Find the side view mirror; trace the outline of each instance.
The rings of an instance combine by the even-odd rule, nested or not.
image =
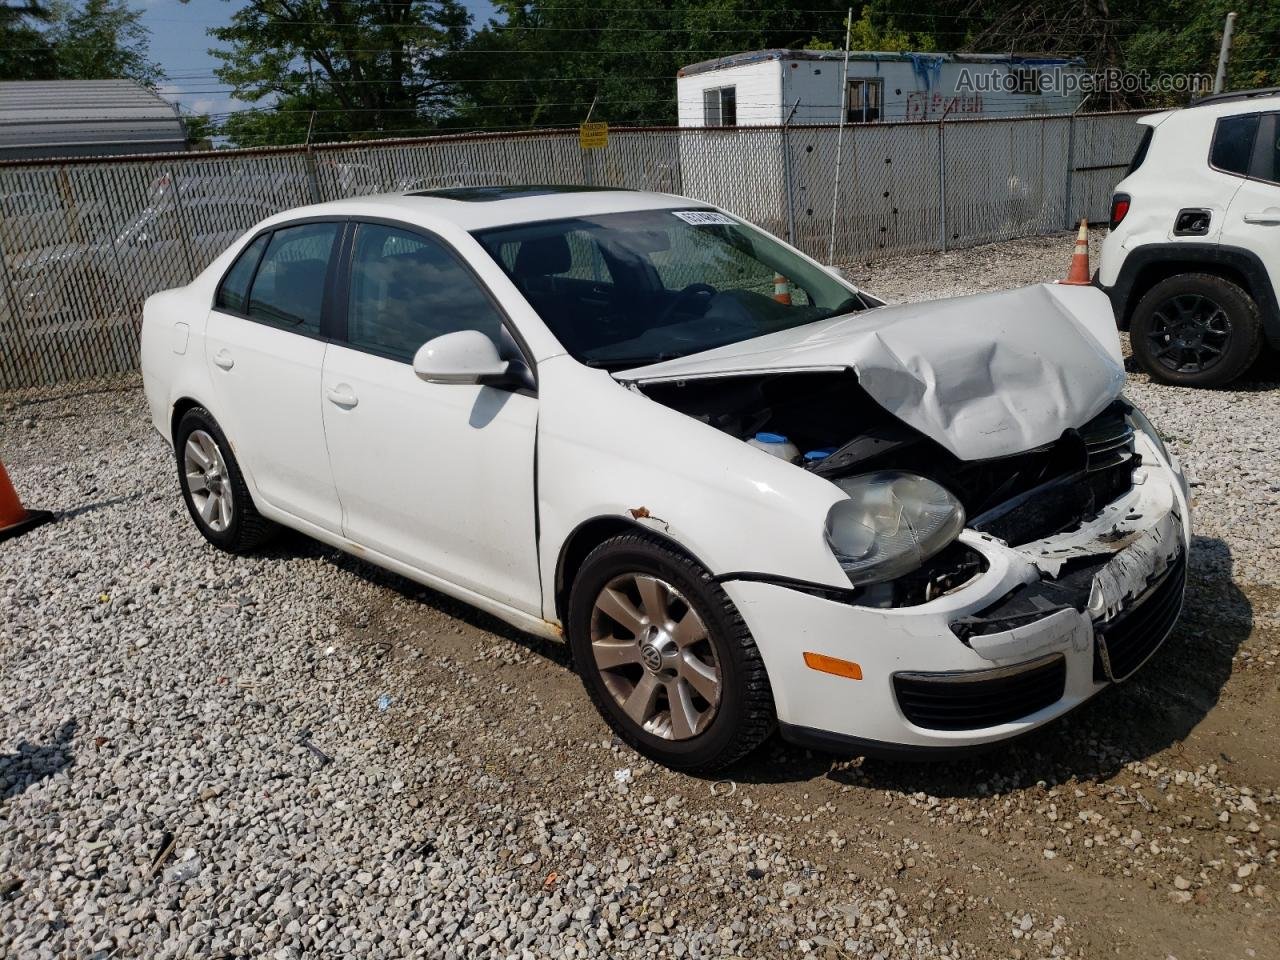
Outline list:
[[[462,330],[433,338],[417,350],[413,362],[413,370],[418,377],[428,382],[446,384],[471,384],[515,389],[532,385],[532,377],[523,363],[503,360],[496,346],[488,336],[478,330]]]

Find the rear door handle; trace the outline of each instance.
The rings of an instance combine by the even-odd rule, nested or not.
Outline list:
[[[358,403],[358,398],[350,385],[343,383],[326,389],[326,395],[330,402],[344,409],[354,408]]]
[[[234,359],[227,349],[223,348],[216,352],[213,359],[215,364],[220,368],[224,370],[231,370],[234,365]]]
[[[1280,212],[1272,212],[1246,213],[1243,217],[1244,222],[1257,225],[1280,225]]]

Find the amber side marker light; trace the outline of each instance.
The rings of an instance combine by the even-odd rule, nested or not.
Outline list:
[[[863,676],[861,667],[858,663],[811,652],[804,652],[803,657],[806,665],[814,670],[854,680],[861,680]]]

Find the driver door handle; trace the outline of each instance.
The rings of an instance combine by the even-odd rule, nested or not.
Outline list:
[[[341,383],[326,390],[326,396],[329,401],[344,409],[354,408],[358,403],[358,398],[352,387],[345,383]]]
[[[1267,212],[1246,213],[1243,217],[1244,222],[1256,225],[1280,225],[1280,212],[1267,211]]]
[[[234,365],[234,359],[227,349],[223,348],[215,353],[213,360],[216,365],[223,370],[231,370]]]

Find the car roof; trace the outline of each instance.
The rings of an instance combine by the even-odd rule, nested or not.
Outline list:
[[[1138,117],[1136,123],[1150,127],[1156,127],[1168,121],[1173,121],[1180,127],[1185,124],[1200,124],[1207,121],[1213,122],[1222,117],[1280,110],[1280,87],[1259,90],[1241,91],[1235,94],[1213,95],[1194,102],[1186,107],[1170,109]]]
[[[1190,106],[1194,107],[1233,102],[1241,102],[1259,99],[1280,97],[1280,87],[1269,87],[1265,88],[1257,88],[1234,91],[1226,91],[1210,94],[1196,99],[1191,102]]]
[[[346,199],[290,210],[271,218],[271,222],[328,215],[388,218],[431,227],[443,219],[467,231],[572,217],[657,209],[708,209],[708,204],[676,195],[623,189],[582,186],[497,186],[456,188],[372,195]]]

